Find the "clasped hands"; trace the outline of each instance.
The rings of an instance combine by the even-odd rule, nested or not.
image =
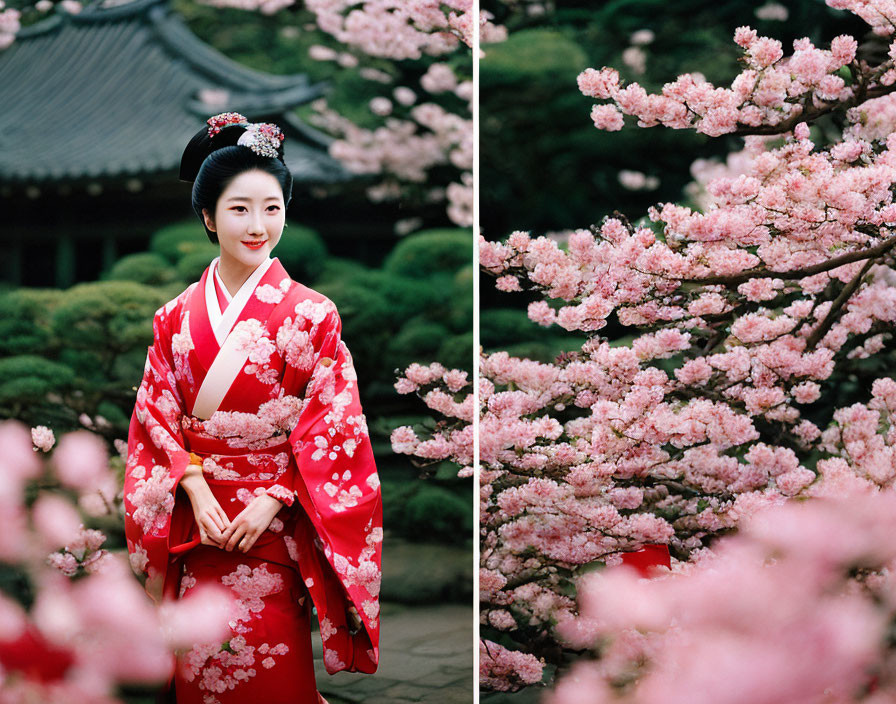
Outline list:
[[[190,463],[181,481],[181,485],[187,493],[192,505],[195,520],[200,532],[201,543],[218,547],[231,552],[236,546],[244,553],[250,550],[259,537],[268,527],[283,505],[278,499],[266,494],[259,495],[239,514],[231,522],[214,496],[202,474],[201,464]],[[346,619],[350,632],[356,633],[364,626],[359,613],[353,605],[346,607]]]
[[[200,466],[191,463],[180,482],[191,502],[196,523],[199,529],[202,544],[214,546],[227,551],[231,551],[236,548],[243,552],[248,552],[284,505],[278,499],[266,494],[259,495],[250,503],[231,521],[218,502],[204,478]]]

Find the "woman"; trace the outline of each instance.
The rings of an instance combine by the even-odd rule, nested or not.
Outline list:
[[[193,181],[193,207],[220,253],[196,282],[154,314],[154,334],[130,427],[125,483],[126,537],[132,564],[146,576],[146,588],[154,598],[179,598],[203,583],[223,584],[232,590],[238,606],[227,643],[198,644],[179,658],[173,681],[178,703],[222,704],[253,701],[302,703],[323,701],[316,690],[310,641],[310,606],[317,609],[327,671],[376,671],[378,654],[382,514],[380,488],[351,358],[340,336],[341,323],[332,301],[292,279],[271,252],[281,237],[293,180],[282,159],[282,133],[274,124],[251,124],[238,112],[214,115],[185,148],[180,179]]]

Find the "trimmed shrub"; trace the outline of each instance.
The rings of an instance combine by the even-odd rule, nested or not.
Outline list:
[[[473,240],[471,231],[463,229],[435,229],[416,233],[407,237],[398,243],[386,258],[383,265],[383,270],[391,274],[417,279],[430,277],[440,272],[452,273],[466,265],[471,265],[473,258]]]
[[[172,264],[176,264],[187,255],[196,253],[198,251],[208,251],[209,246],[217,253],[218,247],[210,242],[199,222],[195,220],[187,222],[177,223],[157,231],[152,238],[150,244],[150,251],[163,257]]]
[[[107,356],[113,356],[138,346],[148,346],[152,341],[152,321],[155,311],[166,301],[159,291],[135,282],[119,281],[107,281],[81,284],[68,289],[64,299],[52,314],[52,329],[63,349],[100,350]]]
[[[404,325],[398,333],[390,339],[386,352],[386,356],[394,366],[403,369],[415,362],[440,361],[436,359],[440,348],[450,333],[444,325],[422,318],[415,318]]]
[[[0,404],[42,402],[48,394],[63,392],[71,386],[75,379],[75,374],[69,367],[34,355],[20,355],[0,360]]]
[[[103,278],[107,280],[123,280],[132,281],[150,286],[159,286],[169,284],[178,279],[178,273],[168,260],[156,253],[146,252],[128,255],[117,261]]]
[[[448,368],[456,368],[472,372],[474,341],[474,337],[472,332],[460,334],[449,337],[443,341],[439,348],[436,360],[432,361],[438,361]]]
[[[284,229],[283,235],[275,248],[272,256],[276,256],[293,279],[306,284],[318,280],[323,272],[325,264],[328,258],[328,253],[323,240],[317,232],[309,228],[291,222],[289,227]]]
[[[218,254],[218,249],[209,243],[209,247],[202,250],[198,250],[184,256],[177,264],[176,269],[181,280],[191,283],[200,279],[204,271],[209,264]]]
[[[46,289],[30,289],[25,288],[12,290],[0,295],[0,310],[3,314],[0,318],[0,355],[44,354],[52,344],[51,312],[65,296],[65,291]]]

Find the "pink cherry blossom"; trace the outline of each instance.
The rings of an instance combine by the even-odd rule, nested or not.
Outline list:
[[[68,546],[74,542],[81,526],[81,520],[76,510],[69,501],[57,495],[42,493],[32,507],[32,520],[48,551]]]
[[[892,698],[895,684],[888,663],[892,656],[882,635],[893,617],[894,600],[883,596],[893,585],[889,568],[896,554],[888,537],[895,509],[890,495],[854,493],[838,499],[819,499],[759,511],[734,537],[723,539],[711,551],[673,573],[646,581],[624,567],[593,573],[579,584],[580,615],[557,628],[566,639],[599,652],[600,660],[582,661],[563,678],[548,700],[552,704],[571,704],[575,702],[712,702],[727,697],[733,689],[752,701],[812,701],[833,697],[838,701],[852,700],[855,692],[869,692],[861,701],[885,701]],[[613,683],[624,677],[631,685],[614,693]],[[857,561],[863,563],[863,575],[856,577],[852,568]],[[581,690],[586,682],[590,687],[588,699]]]
[[[230,633],[228,622],[237,615],[236,601],[231,591],[215,585],[202,585],[191,590],[182,599],[164,604],[160,609],[160,618],[165,639],[172,649],[189,647],[198,642],[224,641]]]
[[[55,443],[55,436],[52,430],[51,430],[45,426],[39,425],[31,429],[32,440],[36,448],[41,450],[48,453]]]
[[[85,430],[65,434],[60,440],[53,455],[53,464],[59,478],[65,485],[78,490],[89,490],[100,486],[109,472],[107,451],[101,439],[95,434]]]

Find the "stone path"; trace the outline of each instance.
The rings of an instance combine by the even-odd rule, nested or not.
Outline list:
[[[381,605],[381,636],[379,669],[374,675],[341,672],[328,676],[323,665],[320,641],[317,633],[313,634],[317,687],[330,704],[401,704],[422,702],[428,704],[469,704],[473,702],[473,605],[446,604],[407,606],[388,602]]]

